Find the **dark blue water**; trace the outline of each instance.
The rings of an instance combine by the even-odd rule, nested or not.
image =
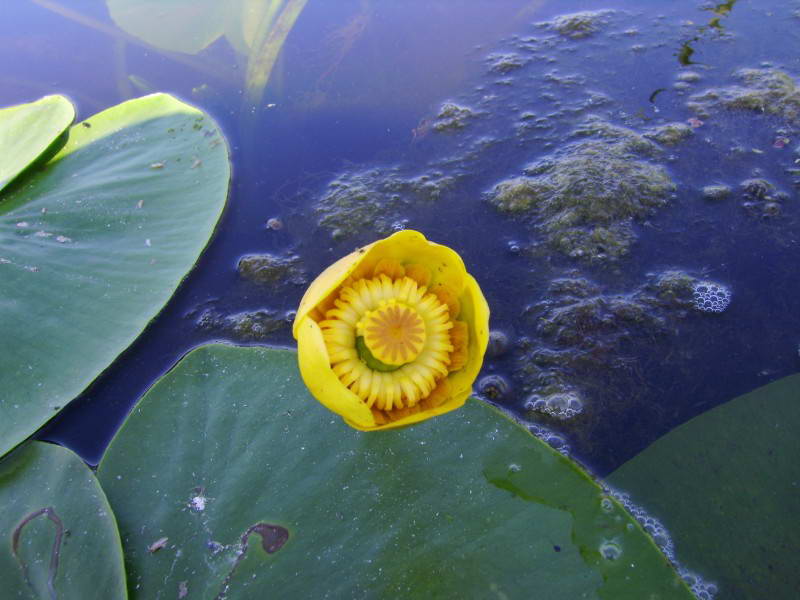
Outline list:
[[[391,219],[457,249],[482,286],[492,309],[492,327],[508,334],[512,344],[507,354],[487,361],[484,374],[498,373],[510,382],[510,394],[495,401],[523,419],[561,435],[574,456],[602,476],[684,421],[751,389],[799,369],[800,317],[797,310],[798,200],[791,169],[798,137],[784,118],[748,112],[717,112],[696,129],[692,138],[664,150],[657,160],[677,184],[668,204],[632,224],[637,240],[622,259],[587,263],[546,248],[541,230],[498,213],[486,199],[496,182],[521,175],[524,166],[562,151],[575,141],[570,133],[591,114],[638,133],[657,125],[694,117],[685,105],[690,94],[734,85],[733,71],[770,65],[800,76],[797,6],[789,1],[727,3],[729,11],[698,1],[626,2],[563,1],[321,2],[310,1],[291,32],[259,110],[242,112],[242,65],[223,39],[196,56],[164,54],[122,34],[109,19],[102,2],[16,2],[0,23],[0,106],[56,92],[73,96],[82,118],[150,88],[173,93],[213,114],[232,142],[234,175],[228,207],[213,241],[171,302],[134,345],[38,435],[69,446],[96,464],[115,429],[142,393],[192,347],[216,339],[244,342],[224,332],[199,329],[195,321],[204,308],[228,314],[267,308],[280,315],[296,307],[304,287],[289,282],[270,289],[241,280],[235,269],[239,256],[251,253],[297,253],[309,278],[352,248],[386,233],[372,230],[335,241],[314,211],[332,181],[372,170],[407,179],[434,172],[456,179],[438,200],[389,210]],[[599,298],[631,297],[658,274],[670,268],[729,285],[734,299],[721,315],[674,309],[661,310],[659,327],[625,323],[585,332],[591,351],[557,372],[563,383],[583,397],[585,411],[572,421],[554,422],[524,411],[525,400],[539,385],[521,372],[529,356],[525,340],[534,348],[556,348],[538,329],[548,305],[557,300],[547,288],[556,277],[586,278]],[[593,36],[572,40],[532,25],[565,13],[602,7],[616,10]],[[742,206],[739,182],[760,176],[788,194],[779,217],[752,216]],[[462,132],[411,134],[414,128],[433,120],[443,101],[452,101],[481,113]],[[734,194],[721,204],[703,200],[699,188],[716,182],[730,185]],[[527,63],[505,74],[491,70],[494,54],[515,54]],[[253,343],[293,345],[287,326]],[[545,119],[542,129],[520,130],[520,114],[527,111]],[[700,74],[688,92],[674,88],[677,75],[689,71]],[[771,147],[782,130],[792,141],[783,149]],[[264,227],[270,217],[283,221],[280,231]],[[72,10],[91,20],[77,23]]]

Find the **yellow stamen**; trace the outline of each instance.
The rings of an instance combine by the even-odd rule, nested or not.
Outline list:
[[[468,327],[466,322],[457,320],[453,322],[453,327],[450,332],[450,337],[453,350],[450,355],[450,360],[449,371],[456,371],[464,367],[468,358]]]
[[[423,348],[426,337],[425,325],[417,311],[406,305],[399,303],[394,299],[382,301],[377,309],[368,312],[357,324],[357,333],[363,336],[366,344],[373,356],[385,364],[399,366],[415,360],[419,355]]]
[[[383,274],[387,275],[392,280],[398,279],[404,277],[406,273],[404,267],[397,260],[389,258],[381,258],[373,269],[373,277],[377,277]]]
[[[429,286],[432,276],[430,269],[420,264],[413,263],[405,266],[405,272],[406,276],[417,282],[418,286],[425,287]]]
[[[451,391],[451,387],[447,379],[443,379],[431,393],[425,401],[429,408],[434,408],[445,402],[449,396]]]
[[[445,284],[439,284],[430,290],[438,299],[443,304],[447,305],[450,316],[454,320],[460,312],[460,303],[456,294],[451,287]]]
[[[449,287],[438,285],[433,293],[419,282],[429,280],[430,271],[424,266],[412,264],[404,267],[392,259],[384,259],[376,265],[374,278],[345,281],[318,321],[328,352],[332,369],[341,382],[371,408],[378,424],[435,407],[448,398],[447,374],[464,366],[467,356],[467,341],[466,324],[453,319],[459,308],[458,299]],[[373,356],[361,355],[366,350]]]

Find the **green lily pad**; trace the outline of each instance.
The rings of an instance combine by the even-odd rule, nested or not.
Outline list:
[[[145,394],[113,441],[99,467],[98,476],[117,515],[126,555],[132,597],[151,598],[187,590],[191,597],[261,598],[268,594],[288,598],[435,597],[566,598],[692,598],[686,587],[636,522],[572,462],[481,401],[470,400],[464,408],[406,429],[364,434],[350,428],[310,397],[299,377],[294,351],[209,344],[192,352]],[[167,537],[167,543],[159,553],[147,552],[148,545]]]
[[[722,598],[737,600],[761,598],[796,598],[800,589],[800,574],[797,569],[797,550],[800,546],[800,530],[795,523],[800,510],[800,447],[797,440],[800,424],[800,373],[766,385],[696,417],[663,437],[615,471],[608,481],[627,492],[663,522],[672,536],[677,558],[716,583]]]
[[[96,598],[102,590],[102,598],[127,598],[121,543],[114,518],[105,496],[91,470],[69,450],[51,444],[33,442],[18,448],[0,462],[0,547],[0,579],[3,583],[3,597],[48,599],[55,598]]]
[[[226,201],[230,170],[227,146],[218,128],[204,113],[167,95],[152,95],[115,106],[70,128],[67,144],[40,170],[25,174],[25,179],[0,195],[0,339],[4,340],[0,360],[0,456],[36,430],[91,383],[142,331],[168,300],[207,243]]]
[[[70,101],[62,96],[55,95],[42,98],[34,102],[0,109],[0,184],[0,191],[34,161],[42,155],[67,128],[75,118],[75,110]]]

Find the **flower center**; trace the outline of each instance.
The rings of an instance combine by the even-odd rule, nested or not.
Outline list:
[[[363,336],[365,344],[373,356],[384,364],[398,366],[408,363],[416,359],[422,351],[427,337],[424,321],[415,309],[394,299],[381,302],[378,308],[367,312],[357,324],[357,332]]]
[[[466,361],[468,342],[466,323],[456,320],[457,301],[447,295],[429,291],[427,287],[405,273],[404,267],[398,264],[381,265],[382,270],[390,267],[391,276],[385,271],[376,272],[373,277],[350,281],[341,288],[332,308],[328,309],[319,323],[329,356],[331,367],[339,380],[371,408],[377,420],[400,418],[409,411],[423,410],[445,400],[448,374],[463,367]]]

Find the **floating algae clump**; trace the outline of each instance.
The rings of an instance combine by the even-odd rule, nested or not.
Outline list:
[[[635,237],[631,224],[632,220],[644,218],[655,208],[664,205],[675,186],[664,168],[641,158],[659,154],[658,146],[630,130],[614,126],[597,119],[590,119],[572,134],[581,139],[561,149],[554,156],[527,167],[524,176],[513,177],[498,183],[489,194],[489,201],[501,211],[525,220],[535,229],[543,233],[551,246],[566,255],[591,261],[614,259],[626,254]]]
[[[684,123],[670,123],[645,131],[644,136],[666,146],[674,146],[693,135],[693,129],[688,125]]]
[[[371,169],[342,175],[329,183],[326,191],[315,207],[320,225],[330,230],[334,240],[341,240],[368,232],[385,235],[403,226],[401,218],[402,210],[418,202],[434,202],[455,185],[455,178],[439,172],[408,178],[401,177],[395,169]]]
[[[493,54],[488,57],[491,71],[504,74],[522,67],[527,62],[523,58],[516,54]]]
[[[375,169],[339,178],[331,182],[326,193],[317,205],[316,210],[320,217],[320,225],[330,229],[334,239],[341,239],[352,236],[359,232],[372,230],[382,234],[387,233],[391,228],[391,221],[387,219],[387,215],[399,209],[402,205],[401,197],[390,189],[386,189],[380,171]]]
[[[688,308],[693,302],[694,289],[697,279],[683,271],[670,269],[662,272],[652,277],[652,281],[646,285],[639,291],[638,296],[646,303],[664,308]]]
[[[779,69],[742,69],[734,75],[742,84],[723,88],[711,89],[701,94],[691,96],[687,106],[701,117],[707,118],[715,111],[721,109],[754,111],[779,116],[796,125],[800,125],[800,91],[792,77]]]
[[[459,130],[465,128],[469,120],[473,118],[475,114],[473,110],[467,107],[448,102],[443,104],[440,109],[432,126],[434,130],[441,132]]]
[[[608,17],[615,11],[607,10],[601,10],[599,11],[587,11],[561,15],[550,21],[538,23],[537,26],[552,30],[565,37],[573,39],[579,39],[587,37],[595,33],[604,25],[608,23]]]
[[[197,321],[197,326],[202,329],[218,332],[236,339],[244,341],[255,341],[265,339],[270,334],[289,325],[289,321],[272,309],[261,309],[250,312],[245,312],[229,315],[208,308],[200,316]]]
[[[712,184],[703,187],[701,191],[704,199],[712,201],[717,201],[726,199],[731,195],[732,191],[729,186],[722,184]]]
[[[595,390],[603,388],[609,373],[616,367],[632,368],[638,360],[636,352],[653,347],[653,342],[674,333],[677,320],[684,319],[699,310],[697,297],[704,289],[718,295],[724,286],[717,284],[715,289],[708,288],[709,283],[685,271],[670,269],[649,273],[643,283],[626,293],[611,293],[575,272],[570,276],[552,280],[542,301],[526,308],[524,318],[534,326],[531,336],[520,339],[512,352],[514,386],[523,394],[532,394],[523,407],[527,411],[558,419],[564,416],[572,417],[591,407]]]
[[[254,254],[241,257],[237,266],[240,277],[259,284],[274,284],[288,281],[297,285],[302,285],[307,282],[305,275],[300,267],[300,258],[295,255],[280,256],[271,254]]]

